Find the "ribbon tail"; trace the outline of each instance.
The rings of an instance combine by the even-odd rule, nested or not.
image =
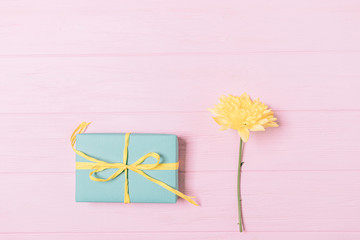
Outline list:
[[[193,197],[188,196],[175,189],[171,187],[165,183],[156,179],[153,178],[143,172],[143,171],[135,169],[130,169],[132,170],[143,176],[147,179],[161,186],[171,192],[182,198],[191,203],[194,205],[199,206],[196,202],[192,199]]]
[[[83,133],[86,129],[89,124],[91,124],[91,122],[82,122],[74,131],[70,138],[72,147],[74,150],[74,146],[76,142],[76,135],[79,134]]]
[[[90,122],[82,122],[74,131],[72,135],[70,141],[71,139],[71,145],[74,152],[78,155],[90,161],[100,164],[106,164],[106,162],[99,160],[95,158],[91,157],[80,151],[79,151],[75,148],[76,140],[76,135],[79,134],[84,133],[88,125],[92,123]]]

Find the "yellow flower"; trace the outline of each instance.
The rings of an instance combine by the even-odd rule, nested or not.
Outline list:
[[[275,122],[278,118],[274,118],[274,114],[271,109],[270,109],[258,99],[252,101],[250,97],[244,92],[240,97],[231,95],[223,96],[219,99],[219,103],[212,109],[208,109],[216,116],[213,117],[216,122],[221,126],[221,130],[225,130],[230,128],[237,130],[241,138],[245,142],[247,142],[249,137],[249,130],[254,131],[265,131],[265,127],[276,127],[279,125]]]

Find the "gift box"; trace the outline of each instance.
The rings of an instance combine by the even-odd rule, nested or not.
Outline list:
[[[132,202],[161,203],[175,203],[178,196],[197,206],[199,205],[190,197],[178,191],[178,141],[176,135],[166,134],[132,134],[128,133],[124,134],[94,133],[84,133],[87,127],[91,123],[82,122],[74,131],[70,139],[72,148],[76,154],[76,202],[121,202],[128,203]]]
[[[77,154],[76,159],[76,163],[93,163],[86,169],[76,169],[76,202],[124,202],[125,182],[126,174],[123,173],[113,179],[105,182],[101,181],[93,181],[88,177],[96,164]],[[127,165],[134,164],[138,159],[151,152],[157,153],[160,157],[159,164],[176,164],[178,161],[178,141],[176,135],[166,134],[140,134],[132,133],[129,137],[127,151]],[[76,135],[76,149],[81,152],[89,156],[107,163],[123,163],[123,157],[126,135],[121,133],[83,133]],[[128,191],[131,202],[164,203],[175,203],[177,199],[177,195],[171,192],[154,182],[150,181],[143,176],[129,169],[128,172]],[[170,170],[158,170],[155,169],[141,170],[147,175],[166,184],[174,189],[178,189],[178,169]],[[96,173],[98,179],[106,179],[118,170],[117,168],[108,168]],[[155,164],[158,160],[152,157],[148,157],[138,166],[145,166],[148,164]],[[81,165],[86,166],[86,164]]]

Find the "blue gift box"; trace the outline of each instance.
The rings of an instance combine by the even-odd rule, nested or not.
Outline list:
[[[94,170],[91,169],[76,169],[76,202],[124,202],[125,174],[123,173],[110,181],[102,182],[94,181],[89,178],[89,174]],[[128,157],[127,164],[132,164],[140,158],[150,152],[154,152],[160,155],[160,164],[167,163],[178,163],[178,141],[176,135],[166,134],[138,134],[134,133],[129,136]],[[109,133],[82,133],[76,135],[76,149],[84,153],[89,156],[108,163],[122,163],[125,140],[125,134]],[[169,191],[157,184],[147,179],[143,176],[129,169],[128,174],[128,190],[131,202],[154,203],[175,203],[177,199],[177,195]],[[175,189],[178,189],[178,169],[174,170],[143,170],[143,172],[155,179],[165,183]],[[97,177],[106,179],[118,169],[112,168],[96,173]],[[152,164],[157,161],[154,157],[149,157],[142,164]],[[91,162],[77,154],[76,157],[76,162]]]

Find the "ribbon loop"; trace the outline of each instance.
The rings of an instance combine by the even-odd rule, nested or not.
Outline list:
[[[143,170],[148,170],[156,168],[160,163],[160,155],[156,153],[152,152],[150,152],[138,159],[135,163],[131,164],[131,166],[135,166],[136,167],[138,166],[148,158],[152,157],[156,159],[157,160],[156,163],[144,165],[142,169]]]
[[[91,122],[82,122],[74,131],[70,139],[72,148],[75,153],[92,162],[76,162],[76,169],[88,169],[92,170],[89,174],[89,178],[94,181],[102,182],[106,182],[111,180],[117,177],[125,171],[124,203],[130,203],[130,197],[128,191],[128,170],[133,171],[143,176],[147,179],[161,186],[167,190],[197,206],[199,205],[190,197],[182,193],[163,182],[151,177],[143,172],[143,170],[176,170],[179,166],[178,162],[174,163],[170,163],[160,164],[160,155],[154,152],[151,152],[146,154],[133,163],[129,165],[127,164],[128,156],[128,149],[130,133],[125,133],[125,144],[123,154],[123,163],[109,163],[89,156],[82,152],[75,149],[76,135],[83,133]],[[106,170],[107,169],[116,169],[118,170],[106,179],[98,177],[96,177],[96,173]],[[149,164],[141,164],[147,159],[151,157],[155,158],[157,162]]]

